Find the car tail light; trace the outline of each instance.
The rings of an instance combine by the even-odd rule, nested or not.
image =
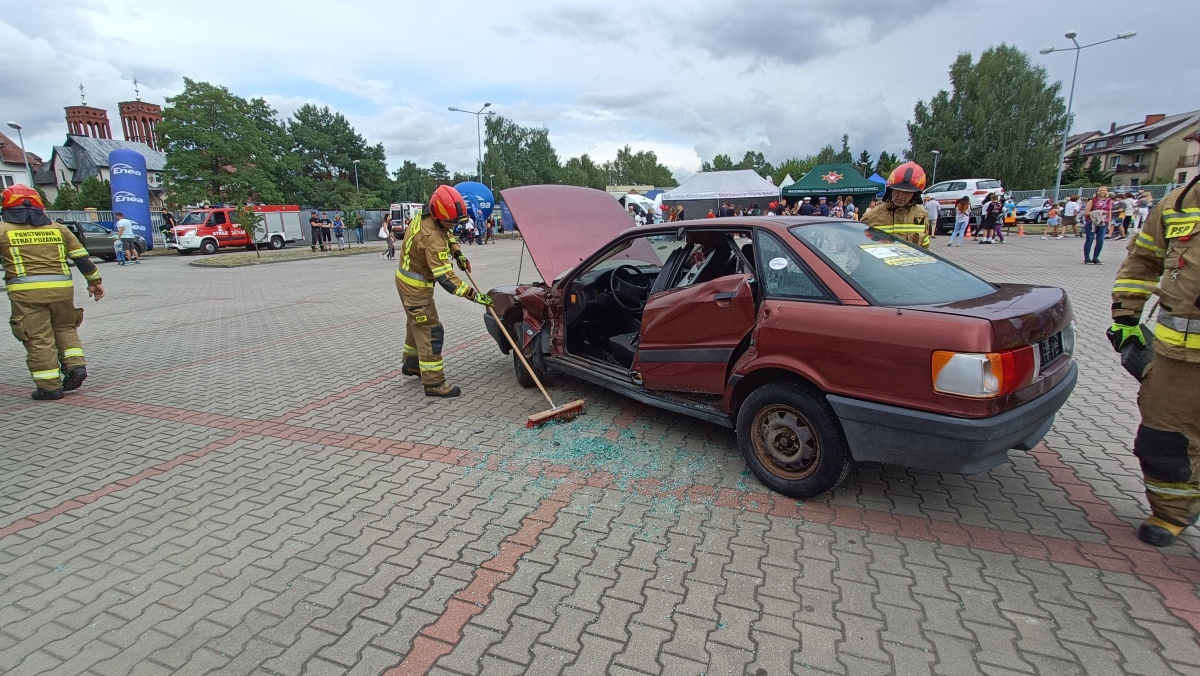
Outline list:
[[[1032,345],[996,353],[965,353],[946,351],[934,351],[932,358],[932,382],[936,392],[976,398],[994,398],[1008,395],[1032,383],[1040,369],[1039,355]]]
[[[981,190],[977,190],[972,193],[974,197],[975,196],[987,195],[989,191]]]

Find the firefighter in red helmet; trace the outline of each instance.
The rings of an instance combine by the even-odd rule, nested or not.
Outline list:
[[[75,287],[68,265],[70,259],[86,280],[89,295],[99,301],[104,294],[100,273],[90,259],[88,252],[69,229],[51,221],[44,212],[44,205],[37,191],[19,183],[3,191],[0,201],[3,211],[0,220],[0,254],[12,312],[10,322],[13,335],[24,344],[27,354],[27,364],[36,387],[32,394],[34,400],[55,400],[63,398],[64,392],[80,388],[87,375],[84,353],[77,330],[83,319],[83,312],[74,306]]]
[[[451,259],[455,261],[461,270],[470,270],[470,265],[451,233],[454,226],[468,221],[467,207],[461,195],[452,187],[443,185],[436,189],[420,215],[414,218],[406,234],[396,278],[396,286],[406,313],[407,325],[402,372],[410,376],[420,376],[426,396],[455,397],[461,393],[460,388],[447,384],[441,354],[444,342],[444,329],[438,318],[434,300],[435,282],[449,292],[485,306],[493,304],[490,297],[473,289],[453,273]]]
[[[885,190],[884,201],[864,214],[862,222],[878,230],[923,247],[929,247],[931,231],[931,220],[927,210],[922,205],[919,198],[926,185],[926,173],[916,162],[907,162],[898,166],[889,174]]]

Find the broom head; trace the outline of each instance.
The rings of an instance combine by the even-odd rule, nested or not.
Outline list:
[[[543,425],[551,421],[565,422],[573,419],[582,414],[585,408],[585,400],[581,399],[562,405],[557,408],[551,409],[529,416],[526,427],[531,428]]]

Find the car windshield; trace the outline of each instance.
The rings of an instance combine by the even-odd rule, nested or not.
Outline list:
[[[199,211],[194,211],[189,213],[177,224],[182,225],[198,225],[203,224],[209,212]]]
[[[993,286],[949,262],[907,242],[856,223],[821,223],[792,227],[791,233],[816,252],[874,305],[899,306],[949,303],[988,295],[996,291]]]
[[[1017,206],[1041,206],[1043,203],[1043,198],[1029,198],[1019,202]]]
[[[976,183],[977,189],[988,190],[997,190],[1002,188],[1001,184],[999,180],[981,180]]]
[[[626,240],[599,262],[589,269],[593,270],[614,268],[624,265],[632,265],[639,268],[646,267],[661,267],[672,252],[684,245],[685,240],[677,238],[675,233],[663,235],[639,237]]]

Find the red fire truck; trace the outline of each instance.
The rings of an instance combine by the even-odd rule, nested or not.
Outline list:
[[[258,206],[252,207],[259,218],[253,241],[238,219],[236,206],[213,206],[190,210],[166,236],[166,246],[175,249],[180,255],[189,255],[196,251],[206,254],[212,254],[224,247],[244,247],[251,250],[264,245],[271,249],[282,249],[285,245],[303,239],[299,206],[294,205]]]

